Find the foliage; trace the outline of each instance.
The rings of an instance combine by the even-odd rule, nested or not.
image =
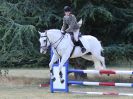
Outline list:
[[[105,53],[105,58],[107,63],[118,62],[120,60],[124,62],[125,61],[129,61],[133,60],[133,45],[128,44],[126,45],[123,44],[119,45],[111,45],[107,47],[104,48],[105,50],[104,49]]]
[[[125,38],[125,42],[130,43],[132,43],[133,41],[133,23],[129,23],[127,27],[122,31],[123,38]]]
[[[37,41],[38,41],[38,34],[34,26],[30,25],[21,25],[16,23],[12,20],[8,19],[9,18],[0,17],[1,24],[0,25],[2,28],[1,29],[0,50],[0,65],[7,65],[14,66],[19,64],[20,65],[28,64],[30,63],[32,64],[38,61],[38,59],[42,56],[40,55],[39,54],[39,45]]]
[[[133,4],[132,0],[0,0],[0,65],[2,66],[6,65],[7,66],[21,66],[33,65],[34,66],[48,65],[49,59],[48,60],[49,55],[41,55],[39,52],[39,44],[38,39],[39,37],[37,31],[47,29],[56,28],[60,29],[62,24],[63,11],[63,7],[66,5],[72,6],[73,12],[76,16],[78,20],[81,18],[83,19],[83,26],[81,27],[81,31],[84,34],[89,34],[97,37],[102,43],[105,47],[105,55],[107,59],[108,63],[110,63],[116,59],[127,57],[132,59],[131,55],[133,50],[132,49],[133,43],[132,45],[133,39]]]

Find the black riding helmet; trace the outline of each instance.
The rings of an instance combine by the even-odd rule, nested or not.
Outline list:
[[[71,12],[71,7],[67,6],[64,7],[64,12]]]

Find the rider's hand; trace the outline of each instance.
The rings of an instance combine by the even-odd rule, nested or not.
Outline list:
[[[60,32],[64,35],[66,34],[66,31],[64,31]]]

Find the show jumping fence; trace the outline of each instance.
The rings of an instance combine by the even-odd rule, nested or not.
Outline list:
[[[64,65],[62,71],[63,75],[64,83],[61,83],[59,77],[59,70],[58,63],[53,65],[53,69],[54,75],[56,79],[54,82],[51,79],[50,82],[50,89],[52,93],[55,92],[70,92],[69,89],[69,85],[82,85],[97,86],[112,86],[127,87],[133,87],[133,83],[122,83],[106,82],[93,82],[81,81],[77,81],[69,80],[69,76],[68,78],[69,73],[82,73],[97,74],[111,74],[109,75],[113,74],[126,75],[133,75],[133,71],[129,71],[115,70],[77,70],[73,69],[69,70],[68,68],[69,64],[68,60]],[[70,91],[73,93],[80,94],[84,94],[99,95],[118,95],[129,96],[133,96],[133,94],[131,93],[125,93],[109,92],[86,92]],[[51,56],[52,58],[52,55]]]

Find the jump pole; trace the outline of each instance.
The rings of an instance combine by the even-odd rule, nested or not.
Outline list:
[[[115,70],[77,70],[71,69],[73,70],[69,70],[68,73],[73,73],[71,72],[79,73],[83,73],[96,74],[119,74],[124,75],[124,74],[128,75],[132,75],[133,73],[133,71],[129,71]]]
[[[133,96],[133,94],[131,93],[124,93],[110,92],[85,92],[75,91],[71,91],[71,93],[77,94],[81,94],[94,95],[106,95],[119,96]]]
[[[124,87],[133,87],[133,83],[121,83],[107,82],[94,82],[80,81],[68,81],[68,84],[75,85],[83,85],[96,86],[111,86]]]

